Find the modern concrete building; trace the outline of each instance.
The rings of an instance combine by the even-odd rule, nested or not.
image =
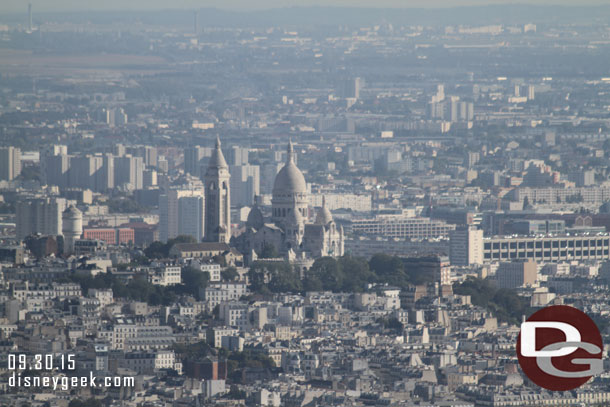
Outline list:
[[[51,235],[54,236],[62,234],[62,213],[68,206],[68,201],[63,198],[39,198],[35,199],[30,199],[18,202],[16,206],[16,234],[18,239],[23,239],[27,236],[33,234]]]
[[[484,262],[505,261],[520,259],[531,259],[542,262],[559,262],[583,260],[610,260],[610,234],[598,234],[594,235],[582,234],[584,235],[542,236],[492,237],[483,239],[483,256]]]
[[[483,230],[478,229],[471,227],[451,231],[450,236],[450,259],[451,265],[462,266],[478,265],[483,263]]]
[[[524,261],[506,262],[500,263],[500,264],[496,272],[496,279],[498,288],[502,288],[511,289],[523,287],[532,286],[537,282],[537,263],[530,259]]]
[[[0,150],[0,180],[10,181],[19,176],[21,172],[21,152],[19,148],[11,147],[2,147]]]

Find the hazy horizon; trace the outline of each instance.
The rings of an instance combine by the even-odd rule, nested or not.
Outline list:
[[[177,0],[169,2],[165,0],[133,0],[128,2],[117,0],[109,0],[102,2],[87,0],[57,0],[50,4],[46,1],[34,0],[29,2],[20,0],[9,0],[0,3],[0,12],[13,13],[25,13],[27,9],[27,3],[31,3],[34,10],[38,12],[91,11],[123,11],[177,9],[216,8],[233,11],[242,11],[297,7],[356,7],[380,9],[385,8],[423,8],[427,9],[503,5],[544,6],[560,6],[583,7],[610,5],[610,0],[591,0],[577,4],[570,0],[535,0],[531,2],[503,0],[404,0],[380,0],[373,2],[369,0],[330,0],[326,1],[314,0],[260,0],[255,3],[243,0],[211,0],[203,2],[195,0]]]

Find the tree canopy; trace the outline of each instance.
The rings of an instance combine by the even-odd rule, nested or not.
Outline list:
[[[150,259],[158,259],[165,258],[169,257],[169,252],[173,245],[179,243],[197,243],[196,239],[191,236],[187,235],[181,235],[176,238],[170,239],[165,243],[157,241],[151,243],[144,251],[145,255]]]
[[[529,306],[529,298],[525,298],[517,295],[514,290],[502,289],[498,289],[486,279],[484,279],[470,277],[460,284],[455,284],[453,288],[455,294],[471,296],[471,300],[472,304],[486,308],[501,322],[506,322],[518,325],[523,315],[528,315],[532,312]]]
[[[250,267],[249,276],[253,292],[265,294],[285,292],[322,291],[345,292],[363,292],[368,284],[376,283],[393,285],[402,288],[412,285],[424,284],[433,281],[433,275],[428,271],[406,266],[402,259],[394,256],[376,255],[369,262],[362,258],[347,256],[337,258],[323,257],[316,260],[310,269],[305,272],[303,278],[286,262],[257,261]]]

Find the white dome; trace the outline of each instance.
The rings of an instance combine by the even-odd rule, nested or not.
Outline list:
[[[288,163],[280,170],[275,179],[273,189],[273,194],[282,193],[307,193],[306,181],[302,173],[292,161]]]
[[[298,225],[302,223],[303,221],[303,217],[299,211],[297,210],[291,210],[289,214],[287,214],[286,221],[287,224],[292,225]]]
[[[288,157],[285,166],[280,170],[275,179],[273,189],[273,195],[280,194],[305,193],[307,192],[307,188],[305,179],[302,173],[293,161],[293,147],[291,141],[288,146]]]

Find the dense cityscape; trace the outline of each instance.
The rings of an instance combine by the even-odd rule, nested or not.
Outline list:
[[[606,343],[610,342],[610,127],[610,7],[578,8],[477,7],[444,11],[372,11],[366,18],[353,9],[296,8],[246,14],[208,9],[158,12],[44,13],[25,3],[23,12],[0,17],[0,350],[0,406],[118,407],[247,406],[422,406],[428,407],[599,406],[610,404],[610,374],[602,373],[574,391],[545,391],[521,372],[515,351],[521,321],[548,305],[571,305],[593,318]],[[12,384],[17,355],[53,355],[48,369],[24,368],[17,375],[65,378],[92,374],[121,380],[108,387],[78,386],[46,388]]]

